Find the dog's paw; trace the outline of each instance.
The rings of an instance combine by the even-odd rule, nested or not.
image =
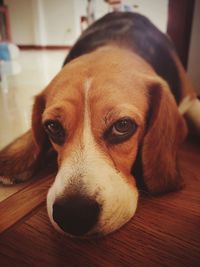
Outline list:
[[[32,173],[27,171],[27,172],[22,173],[17,175],[18,176],[9,177],[11,176],[0,176],[0,184],[6,185],[10,185],[22,183],[30,179],[32,175],[31,175]]]
[[[0,176],[0,183],[4,185],[13,185],[14,184],[14,180],[10,177],[2,176]]]

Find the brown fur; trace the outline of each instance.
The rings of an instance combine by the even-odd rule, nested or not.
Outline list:
[[[150,94],[150,103],[151,107],[150,110],[151,116],[147,131],[143,141],[142,148],[143,175],[145,180],[146,185],[149,191],[153,193],[161,193],[180,189],[183,183],[178,164],[177,153],[180,145],[183,141],[187,133],[186,125],[183,119],[177,111],[177,107],[173,98],[169,91],[167,84],[162,81],[151,85]]]
[[[10,144],[3,149],[0,153],[0,175],[4,177],[8,177],[11,181],[15,182],[15,180],[20,180],[20,176],[23,180],[25,180],[31,178],[31,177],[34,173],[34,171],[36,167],[36,163],[39,152],[37,145],[35,143],[31,129],[24,134],[15,140]],[[26,178],[21,177],[23,176],[24,177],[25,174]]]

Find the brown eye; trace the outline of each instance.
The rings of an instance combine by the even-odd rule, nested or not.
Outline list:
[[[66,134],[65,135],[65,131],[60,122],[56,120],[49,120],[44,123],[45,132],[46,131],[50,139],[55,143],[60,145],[64,143]]]
[[[114,144],[122,143],[123,142],[129,139],[135,132],[137,128],[137,124],[131,119],[127,117],[125,117],[115,122],[104,134],[104,139],[106,139],[109,143]]]
[[[117,134],[122,135],[128,132],[132,129],[133,125],[132,121],[128,119],[124,119],[117,121],[113,126],[113,133]]]

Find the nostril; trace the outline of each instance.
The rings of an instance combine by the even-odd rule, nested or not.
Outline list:
[[[94,227],[98,220],[99,215],[100,211],[100,205],[94,200],[83,196],[77,195],[79,196],[72,196],[64,199],[60,199],[55,202],[53,206],[53,218],[54,220],[59,226],[62,230],[70,234],[77,236],[83,235],[85,234]]]

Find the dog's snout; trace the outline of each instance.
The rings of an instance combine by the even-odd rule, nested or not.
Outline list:
[[[57,200],[54,204],[53,207],[53,218],[54,220],[63,231],[72,235],[77,236],[81,236],[85,234],[91,230],[95,225],[97,223],[100,211],[100,206],[95,200],[88,198],[87,197],[78,195],[79,196],[74,196]]]

